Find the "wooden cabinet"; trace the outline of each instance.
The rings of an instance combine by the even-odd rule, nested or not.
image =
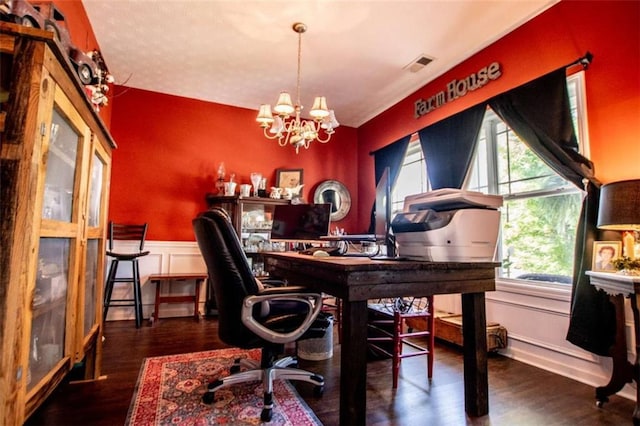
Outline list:
[[[112,149],[116,146],[104,125],[90,104],[71,66],[54,41],[52,33],[0,22],[0,128],[2,140],[1,163],[1,202],[2,224],[0,266],[0,410],[6,425],[21,425],[75,366],[88,380],[100,377],[102,292],[105,262],[105,239]]]

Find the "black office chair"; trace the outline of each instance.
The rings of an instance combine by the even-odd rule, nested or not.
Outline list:
[[[147,224],[121,224],[110,222],[109,226],[107,255],[113,258],[109,270],[106,282],[103,307],[103,321],[106,320],[109,306],[130,306],[134,307],[136,328],[140,327],[143,318],[141,288],[138,259],[149,254],[149,251],[144,251],[144,245],[147,229]],[[112,299],[113,286],[117,282],[128,282],[132,284],[133,288],[133,299]],[[113,248],[115,240],[123,240],[136,241],[138,244],[138,251],[127,253],[114,252]],[[132,274],[128,277],[117,277],[118,269],[120,262],[131,262],[132,268]]]
[[[231,370],[231,375],[211,382],[203,398],[203,403],[213,403],[217,389],[236,383],[261,380],[264,388],[264,404],[260,419],[265,422],[271,421],[273,404],[273,381],[278,379],[299,380],[313,383],[316,396],[322,395],[324,388],[324,377],[311,372],[289,367],[296,364],[294,357],[287,357],[276,360],[277,356],[284,352],[284,344],[304,339],[324,337],[330,322],[320,314],[322,307],[322,294],[312,293],[300,286],[269,287],[264,288],[252,273],[237,235],[226,212],[220,208],[214,208],[201,214],[192,221],[197,242],[206,264],[213,287],[218,308],[219,338],[227,344],[245,349],[262,347],[261,365],[249,360],[237,360]],[[251,369],[239,373],[241,365]]]

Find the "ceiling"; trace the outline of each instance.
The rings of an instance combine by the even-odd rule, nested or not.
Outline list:
[[[309,29],[302,37],[301,101],[308,111],[314,96],[325,95],[340,124],[357,127],[551,6],[559,0],[438,0],[434,1],[364,0],[355,1],[335,0],[240,1],[236,0],[82,0],[106,62],[117,83],[125,86],[257,110],[261,103],[274,104],[280,91],[287,90],[295,97],[297,49],[297,34],[291,29],[294,22],[304,22]],[[415,74],[405,69],[423,54],[434,60]]]

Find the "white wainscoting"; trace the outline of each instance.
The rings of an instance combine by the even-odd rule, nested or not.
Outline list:
[[[148,320],[154,311],[155,295],[155,284],[151,284],[147,279],[151,274],[162,273],[206,273],[206,267],[196,243],[192,242],[146,241],[144,248],[151,253],[139,259],[139,264],[142,287],[143,317]],[[193,302],[176,304],[160,304],[159,318],[168,317],[193,316]],[[176,296],[194,294],[194,282],[177,281],[162,284],[162,294],[169,293]],[[122,320],[135,319],[133,307],[117,307],[113,306],[109,308],[107,320]],[[128,283],[115,283],[112,299],[133,299],[133,286]],[[114,251],[126,253],[137,251],[139,245],[126,241],[114,242]],[[131,262],[121,262],[119,266],[118,277],[131,277]],[[206,300],[206,282],[200,288],[200,312],[204,313],[204,304]],[[107,258],[108,262],[105,275],[108,271],[111,258]]]
[[[611,358],[597,356],[569,343],[565,338],[569,323],[570,301],[570,288],[541,283],[532,283],[498,280],[495,292],[486,293],[487,320],[500,323],[508,331],[508,347],[499,352],[503,355],[520,361],[593,386],[595,403],[595,387],[608,383],[612,367]],[[196,242],[147,241],[144,248],[152,253],[140,259],[144,317],[148,319],[154,310],[155,286],[148,283],[148,275],[155,273],[201,273],[207,271]],[[161,304],[160,317],[189,316],[193,315],[193,304]],[[437,309],[455,313],[461,313],[460,295],[438,295],[435,302]],[[633,362],[635,355],[631,348],[635,348],[635,342],[632,315],[628,300],[626,300],[626,330],[629,352],[629,360]],[[193,294],[193,284],[178,282],[163,286],[163,293],[168,290],[174,295]],[[133,308],[111,308],[107,320],[134,319]],[[114,298],[131,297],[131,285],[117,282],[114,292]],[[636,383],[625,385],[619,395],[634,400]],[[119,243],[115,250],[136,251],[135,244]],[[204,312],[204,303],[206,299],[206,287],[201,288],[200,312]]]
[[[571,288],[565,288],[552,284],[519,282],[497,280],[496,291],[486,294],[487,321],[496,322],[505,327],[508,333],[508,347],[499,351],[503,355],[557,374],[594,386],[594,406],[595,404],[595,387],[607,385],[613,368],[611,358],[597,356],[570,343],[565,339],[569,323]],[[461,313],[460,295],[439,295],[434,302],[436,309],[454,313]],[[628,359],[634,363],[635,355],[632,349],[635,345],[633,318],[628,299],[625,300],[626,322],[625,326],[628,345]],[[619,392],[620,396],[635,400],[636,386],[635,382],[626,386]]]

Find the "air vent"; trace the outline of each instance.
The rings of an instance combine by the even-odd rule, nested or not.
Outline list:
[[[434,59],[425,55],[421,55],[411,62],[411,63],[403,68],[413,73],[415,73],[419,71],[434,60]]]

